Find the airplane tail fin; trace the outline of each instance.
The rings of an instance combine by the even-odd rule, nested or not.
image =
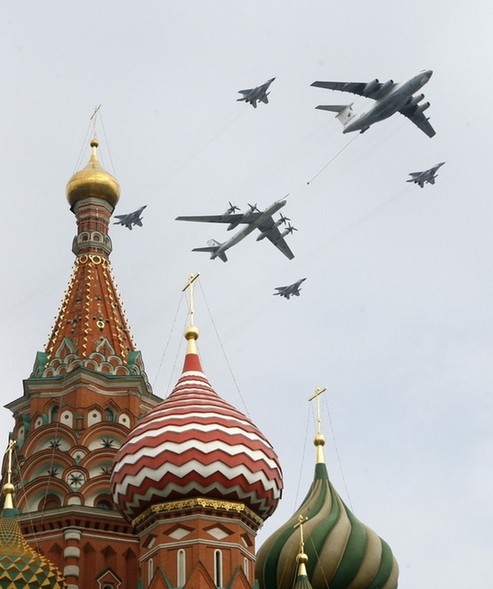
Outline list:
[[[316,109],[325,110],[329,111],[336,112],[336,117],[341,123],[345,127],[356,115],[353,110],[352,103],[348,105],[320,105],[316,107]]]
[[[222,252],[216,255],[215,255],[222,244],[214,239],[208,241],[208,247],[195,248],[191,251],[206,252],[211,253],[211,260],[215,257],[219,257],[223,262],[227,262],[228,260],[227,256],[226,256],[225,252]]]

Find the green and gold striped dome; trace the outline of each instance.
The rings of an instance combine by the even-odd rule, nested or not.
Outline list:
[[[356,518],[346,506],[331,484],[322,455],[323,436],[318,435],[315,440],[318,456],[313,483],[302,505],[284,525],[266,540],[258,552],[255,571],[261,589],[291,589],[297,577],[297,564],[295,559],[299,546],[298,533],[295,526],[301,517],[306,518],[304,550],[307,556],[306,570],[307,578],[314,589],[396,589],[398,584],[398,566],[390,548],[379,536]]]
[[[67,585],[60,571],[49,561],[43,556],[28,546],[22,534],[16,518],[18,512],[13,506],[13,487],[12,483],[6,483],[3,488],[5,495],[5,503],[0,522],[0,589],[67,589]]]

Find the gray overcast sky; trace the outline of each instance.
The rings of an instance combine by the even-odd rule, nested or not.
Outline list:
[[[220,395],[248,413],[277,449],[284,470],[286,487],[282,504],[259,535],[259,544],[291,515],[312,481],[314,420],[307,400],[317,386],[328,386],[323,417],[327,462],[334,485],[356,514],[390,544],[401,566],[400,589],[454,589],[491,583],[493,471],[492,382],[491,170],[493,6],[489,0],[400,3],[389,0],[352,2],[252,0],[79,2],[4,2],[0,21],[2,232],[2,405],[20,396],[38,350],[43,349],[71,272],[75,220],[65,200],[65,182],[89,159],[89,119],[95,105],[102,104],[98,130],[102,163],[120,181],[122,192],[117,215],[147,204],[142,230],[111,227],[113,268],[133,334],[157,394],[164,397],[177,380],[183,357],[182,331],[187,313],[181,290],[190,271],[202,273],[196,299],[196,321],[201,330],[200,348],[205,372]],[[366,110],[367,100],[309,87],[314,80],[368,81],[374,78],[404,80],[426,67],[435,73],[424,89],[436,135],[432,140],[399,115],[362,134],[308,186],[307,182],[351,140],[331,114],[314,110],[317,104],[354,101],[356,111]],[[297,257],[289,262],[270,243],[249,238],[230,251],[228,264],[191,251],[213,237],[221,241],[227,236],[225,227],[174,222],[176,215],[222,213],[230,201],[244,208],[247,202],[263,207],[290,193],[284,212],[299,230],[288,240]],[[269,104],[255,109],[236,101],[238,90],[259,84],[274,76]],[[435,186],[420,188],[405,182],[409,172],[427,168],[446,160]],[[275,286],[286,284],[307,276],[301,297],[288,301],[271,295]],[[2,409],[0,419],[5,432],[13,427],[9,411]]]

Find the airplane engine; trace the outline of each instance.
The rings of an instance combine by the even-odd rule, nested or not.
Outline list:
[[[379,94],[380,95],[382,96],[386,94],[394,84],[394,81],[391,79],[382,84]]]
[[[228,225],[227,230],[228,231],[229,231],[237,227],[239,224],[241,220],[241,216],[239,219],[234,221]]]
[[[423,112],[430,107],[430,102],[427,102],[422,104],[417,107],[417,111],[415,112]]]
[[[409,103],[410,106],[414,106],[418,104],[424,97],[424,94],[420,94],[411,98],[410,102]]]
[[[369,82],[368,82],[364,88],[364,92],[365,96],[368,96],[372,94],[376,89],[379,84],[379,79],[375,79]]]

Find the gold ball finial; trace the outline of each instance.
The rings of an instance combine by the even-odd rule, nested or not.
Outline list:
[[[192,325],[190,325],[185,328],[184,332],[184,336],[187,341],[193,340],[195,341],[198,339],[199,335],[199,330],[196,326]]]
[[[319,433],[318,432],[315,436],[314,441],[314,445],[317,446],[324,446],[325,444],[325,437],[323,434]]]
[[[103,169],[98,159],[97,150],[99,143],[97,139],[93,138],[90,143],[92,150],[92,154],[88,163],[84,168],[73,175],[68,182],[66,188],[67,199],[72,210],[76,203],[89,197],[98,198],[107,201],[114,208],[118,202],[120,195],[120,187],[118,181],[109,173]]]

